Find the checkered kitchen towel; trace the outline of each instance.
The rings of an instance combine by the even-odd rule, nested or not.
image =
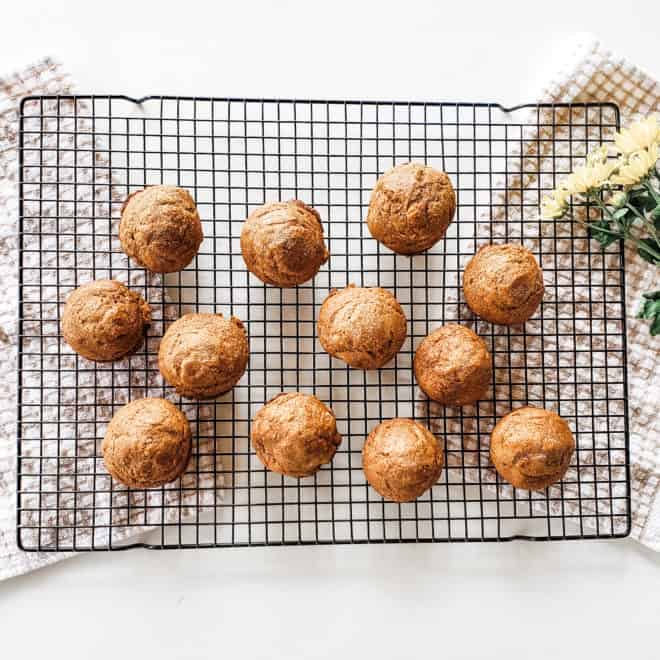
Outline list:
[[[26,94],[63,94],[71,91],[71,82],[51,60],[46,60],[20,74],[0,80],[0,252],[2,256],[0,298],[0,579],[27,572],[71,555],[62,553],[22,553],[15,545],[15,515],[16,489],[15,466],[16,394],[15,387],[17,327],[16,318],[16,199],[16,137],[19,99]],[[655,550],[660,550],[660,426],[657,416],[660,397],[660,356],[658,339],[649,337],[647,322],[634,319],[640,292],[659,288],[654,278],[657,273],[631,252],[627,258],[628,340],[632,461],[633,537]],[[637,116],[660,111],[660,85],[651,77],[605,49],[594,38],[582,37],[566,51],[566,63],[548,84],[532,97],[540,101],[614,101],[621,107],[623,125]]]
[[[24,494],[25,520],[44,523],[44,530],[26,529],[26,534],[40,534],[39,545],[56,547],[56,542],[71,546],[73,533],[78,544],[89,547],[93,543],[101,547],[108,544],[108,528],[101,518],[109,508],[108,498],[112,498],[113,519],[119,526],[112,534],[113,543],[120,544],[148,531],[149,525],[159,522],[147,516],[147,511],[160,510],[165,503],[165,522],[172,522],[179,515],[189,515],[188,504],[194,501],[197,511],[199,496],[203,508],[221,494],[208,466],[213,460],[206,440],[200,440],[199,451],[181,482],[184,488],[171,487],[127,494],[122,486],[97,496],[98,512],[76,512],[75,497],[89,497],[94,488],[91,465],[95,455],[94,432],[77,443],[77,454],[58,453],[57,426],[65,434],[73,431],[66,418],[93,425],[96,413],[105,420],[111,416],[112,403],[101,389],[94,406],[90,406],[71,388],[63,387],[60,406],[46,406],[37,411],[39,420],[56,411],[58,424],[39,424],[29,419],[23,419],[23,433],[37,433],[40,440],[24,450],[39,452],[45,464],[55,456],[66,466],[68,462],[86,466],[85,475],[73,485],[69,476],[58,477],[46,469],[39,485],[47,492],[61,491],[58,496],[60,515],[54,510],[39,510],[39,495]],[[64,553],[24,553],[16,545],[16,441],[17,247],[17,146],[18,106],[22,96],[71,93],[71,82],[57,64],[49,60],[44,60],[20,74],[0,80],[0,296],[0,580],[23,573],[70,556]],[[76,284],[76,273],[90,269],[92,256],[84,251],[73,259],[71,254],[57,255],[53,245],[62,213],[50,199],[56,198],[55,184],[44,183],[45,199],[38,210],[39,224],[43,230],[43,252],[40,263],[46,268],[57,266],[60,280]],[[76,163],[104,195],[78,197],[77,226],[87,233],[99,233],[98,222],[106,223],[101,237],[107,235],[108,211],[107,190],[110,174],[102,167],[92,168],[85,159],[92,159],[91,139],[82,132],[76,144],[83,147]],[[157,342],[165,319],[176,319],[176,307],[160,303],[161,290],[159,275],[135,268],[129,284],[141,290],[148,286],[154,321],[147,342]],[[71,144],[44,144],[43,165],[62,165],[59,195],[70,198],[77,193],[66,177],[71,175]],[[43,349],[40,337],[58,340],[59,324],[45,323],[32,331],[26,328],[23,346],[29,354],[39,354]],[[138,374],[141,360],[150,360],[150,371],[155,373],[156,352],[151,350],[147,356],[130,356]],[[82,385],[94,385],[94,370],[80,369],[78,379]],[[115,403],[128,400],[128,382],[114,389]],[[44,112],[56,112],[61,108],[56,101],[45,100]],[[57,385],[57,374],[45,373],[45,387]],[[195,431],[209,437],[211,432],[202,426],[212,422],[200,421]],[[121,194],[112,187],[113,209],[121,202]],[[52,293],[44,293],[40,297],[56,308],[62,300],[48,300]],[[72,139],[72,124],[63,133],[62,140]],[[99,278],[110,276],[97,267],[95,275]],[[201,405],[202,418],[208,418],[207,405]],[[63,100],[63,121],[73,122],[66,113]],[[27,169],[24,174],[28,184],[32,175]],[[97,214],[90,211],[91,204],[96,204]],[[27,389],[25,395],[28,399],[34,392]],[[45,400],[37,396],[35,403]]]
[[[632,250],[626,250],[626,296],[627,304],[629,403],[631,459],[632,537],[656,551],[660,551],[660,384],[660,337],[650,337],[648,321],[635,319],[641,294],[659,288],[658,269],[651,267]],[[641,116],[660,112],[660,83],[648,74],[607,50],[593,36],[585,35],[578,38],[565,65],[535,97],[540,101],[553,102],[576,102],[613,101],[620,107],[622,127]]]
[[[660,552],[660,422],[658,417],[660,397],[660,337],[650,337],[648,321],[636,319],[641,293],[659,289],[658,271],[640,258],[633,249],[627,249],[625,255],[628,346],[628,371],[631,461],[632,537]],[[565,62],[555,75],[532,99],[543,103],[598,102],[614,102],[620,107],[622,127],[647,114],[660,112],[660,84],[649,75],[604,48],[597,39],[589,35],[580,35],[563,51]],[[550,110],[542,115],[545,123],[539,126],[539,135],[528,133],[522,146],[514,153],[510,153],[509,178],[497,186],[502,188],[502,203],[495,208],[505,208],[505,198],[518,200],[530,193],[532,199],[538,194],[537,177],[516,172],[527,155],[542,172],[544,159],[552,158],[556,154],[538,154],[538,141],[548,141],[554,136],[566,138],[568,128],[564,114]],[[577,515],[579,508],[573,501],[560,504],[552,501],[551,506],[559,506],[570,516]],[[591,508],[584,524],[597,526],[599,511]],[[419,403],[420,409],[438,406],[421,395]],[[544,511],[548,504],[540,500],[534,504]],[[593,488],[608,488],[609,484],[596,484]],[[530,214],[539,213],[530,204]],[[506,215],[496,218],[506,223]],[[489,488],[496,489],[494,478]],[[607,495],[601,490],[600,495],[607,500]],[[506,483],[499,488],[511,489]]]
[[[628,371],[631,461],[632,537],[660,552],[660,423],[658,416],[660,397],[660,338],[650,336],[648,322],[636,319],[641,293],[659,289],[658,271],[640,258],[633,249],[627,249],[625,255],[628,340]],[[531,98],[546,103],[593,102],[614,102],[620,107],[622,127],[642,116],[660,111],[660,84],[649,75],[602,47],[599,41],[590,35],[581,35],[565,48],[565,63],[550,81]],[[542,171],[542,159],[554,157],[537,153],[539,139],[544,142],[555,136],[566,136],[567,128],[562,113],[549,111],[543,115],[543,122],[554,122],[553,126],[545,124],[539,127],[540,135],[528,134],[520,152],[513,154],[509,171],[514,173],[501,186],[504,190],[501,196],[516,199],[530,186],[529,193],[535,196],[535,176],[515,174],[517,165],[528,155]],[[562,505],[570,516],[577,512],[572,501]],[[419,404],[422,408],[432,404],[423,396]],[[599,519],[592,510],[586,524]],[[539,507],[547,506],[544,502],[538,502]],[[504,208],[504,198],[499,208]],[[501,488],[511,488],[505,484]]]

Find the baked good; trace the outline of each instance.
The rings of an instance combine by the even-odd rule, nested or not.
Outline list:
[[[387,500],[398,502],[406,502],[413,501],[434,485],[438,479],[444,463],[443,449],[435,436],[425,427],[419,423],[410,419],[394,418],[381,423],[372,430],[364,445],[362,455],[363,469],[368,482],[375,490]]]
[[[293,287],[312,279],[330,256],[324,241],[323,229],[318,211],[298,200],[269,203],[254,210],[247,219],[242,229],[240,240],[241,250],[246,267],[264,283],[280,287]]]
[[[495,468],[502,478],[517,488],[532,490],[541,490],[562,479],[568,468],[576,446],[574,437],[567,423],[555,412],[535,407],[527,406],[515,410],[502,417],[493,429],[490,440],[490,455]]]
[[[184,472],[189,461],[192,446],[190,425],[183,412],[167,400],[159,398],[145,398],[132,401],[119,409],[115,414],[109,424],[102,444],[102,453],[106,468],[113,478],[131,488],[155,488],[175,480]]]
[[[492,377],[491,357],[485,342],[469,328],[455,323],[444,324],[424,338],[417,349],[414,359],[414,370],[417,381],[421,388],[431,399],[450,406],[461,406],[470,404],[484,397],[490,385]]]
[[[158,359],[159,368],[163,377],[180,394],[186,397],[200,399],[213,398],[231,389],[241,378],[248,362],[249,350],[247,334],[241,321],[234,317],[225,319],[222,314],[200,313],[191,313],[183,316],[170,325],[162,339],[159,350]]]
[[[423,164],[411,162],[399,165],[389,170],[379,178],[372,192],[367,218],[368,229],[373,237],[395,252],[401,254],[416,254],[426,251],[444,236],[453,218],[456,207],[456,196],[450,180],[446,173],[434,169]]]
[[[377,369],[392,359],[401,348],[407,335],[407,320],[400,305],[392,293],[379,287],[365,288],[351,285],[341,290],[333,290],[321,305],[317,326],[319,340],[324,350],[331,355],[342,360],[353,367],[363,369]]]
[[[153,272],[162,273],[176,272],[182,270],[193,260],[203,240],[202,226],[195,202],[187,190],[169,185],[154,185],[133,193],[126,199],[122,207],[119,229],[119,237],[123,251],[141,266]]]
[[[337,430],[335,416],[329,408],[314,396],[298,392],[290,392],[278,395],[265,404],[256,414],[252,421],[251,442],[257,456],[267,469],[290,477],[303,477],[312,475],[323,465],[331,461],[342,439]]]
[[[87,359],[100,362],[116,360],[129,354],[136,350],[143,340],[146,329],[151,324],[151,314],[150,307],[140,295],[131,291],[122,283],[115,280],[97,280],[78,287],[67,298],[61,321],[62,332],[64,339],[74,351]]]
[[[514,244],[484,245],[475,255],[466,266],[463,277],[463,288],[466,301],[471,310],[482,319],[498,324],[509,325],[522,324],[534,314],[541,302],[544,293],[543,274],[533,254],[522,245]]]

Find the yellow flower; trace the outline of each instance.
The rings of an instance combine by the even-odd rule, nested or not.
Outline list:
[[[627,186],[634,185],[648,175],[649,171],[653,169],[658,159],[658,144],[654,143],[648,147],[650,148],[637,151],[632,154],[626,159],[621,160],[618,167],[618,173],[611,177],[611,181],[616,184]]]
[[[602,145],[602,146],[596,149],[587,155],[586,161],[588,165],[594,165],[603,163],[607,161],[608,155],[608,148],[606,145]]]
[[[576,168],[574,172],[570,174],[565,183],[566,190],[571,194],[583,194],[590,190],[600,188],[606,183],[617,166],[616,161],[606,161],[589,164]]]
[[[541,215],[543,219],[557,219],[562,217],[565,213],[568,207],[568,191],[564,188],[560,187],[556,189],[549,195],[544,196],[541,206]]]
[[[656,117],[652,115],[640,121],[631,125],[628,129],[622,129],[619,133],[615,134],[615,144],[618,151],[624,155],[628,155],[648,148],[660,141],[660,130],[658,126]]]

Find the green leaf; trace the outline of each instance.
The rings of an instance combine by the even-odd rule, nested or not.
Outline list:
[[[642,319],[651,320],[650,333],[653,336],[660,334],[660,290],[643,294],[642,297],[642,303],[637,314],[637,318]]]
[[[651,336],[656,336],[660,334],[660,315],[657,315],[653,321],[651,325],[650,332]]]
[[[656,201],[648,194],[640,195],[630,200],[629,202],[636,208],[643,213],[656,210],[657,205]]]
[[[623,207],[614,212],[611,219],[616,223],[616,225],[624,230],[628,229],[634,224],[637,219],[637,217],[631,209],[627,207]]]
[[[660,265],[660,259],[645,251],[638,247],[638,252],[639,256],[649,263],[653,264]],[[651,238],[644,238],[639,242],[643,243],[656,252],[659,252],[660,250],[656,241]]]
[[[645,293],[642,294],[642,298],[645,300],[650,301],[660,301],[660,290],[657,290],[657,291]]]
[[[602,219],[603,220],[593,223],[589,226],[589,233],[590,237],[598,241],[603,249],[620,239],[622,237],[617,233],[608,233],[613,231],[609,220]],[[609,231],[600,231],[604,229]]]
[[[660,313],[660,290],[654,292],[642,294],[642,304],[637,314],[637,318],[646,319],[651,319]]]

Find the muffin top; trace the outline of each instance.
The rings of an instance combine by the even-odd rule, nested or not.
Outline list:
[[[133,193],[126,200],[122,208],[119,229],[119,237],[123,251],[141,266],[153,272],[162,273],[176,272],[182,270],[193,260],[203,240],[202,226],[196,205],[188,191],[178,187],[167,185],[154,185]]]
[[[257,413],[252,421],[251,436],[251,443],[258,457],[265,467],[272,471],[293,477],[303,477],[313,475],[322,465],[330,462],[342,440],[337,430],[335,416],[329,408],[314,396],[298,392],[281,393],[265,404]]]
[[[97,280],[78,287],[68,297],[63,311],[61,323],[63,337],[72,349],[85,358],[100,362],[116,360],[133,352],[142,342],[146,329],[151,324],[151,312],[149,306],[140,295],[129,290],[123,283],[113,280]]]
[[[432,399],[446,405],[453,406],[468,405],[484,397],[490,385],[492,377],[491,357],[484,341],[470,329],[462,325],[450,323],[442,326],[425,337],[417,349],[414,360],[414,368],[415,376],[422,390]]]
[[[466,302],[473,312],[481,318],[496,324],[509,325],[517,325],[523,323],[534,314],[541,302],[544,293],[543,274],[533,254],[522,245],[514,244],[484,245],[468,263],[464,271],[463,286]]]
[[[324,350],[331,355],[342,360],[353,367],[363,369],[376,369],[390,361],[402,347],[407,334],[407,320],[400,305],[392,293],[379,287],[366,288],[350,285],[344,289],[332,291],[321,306],[318,321],[318,332],[319,340]]]
[[[367,218],[368,227],[372,236],[398,254],[416,254],[426,251],[444,236],[453,218],[456,207],[456,196],[450,180],[446,173],[418,163],[405,163],[392,168],[379,178],[372,192]]]
[[[191,454],[191,430],[187,419],[181,410],[165,399],[157,398],[145,398],[132,401],[119,409],[115,414],[109,424],[102,445],[102,453],[106,468],[113,478],[131,488],[155,488],[175,480],[184,472]]]
[[[566,421],[554,412],[540,408],[528,406],[514,410],[500,419],[492,431],[490,442],[490,455],[495,468],[502,478],[517,488],[532,490],[541,490],[562,479],[568,468],[576,446],[574,437]]]
[[[240,240],[241,250],[246,267],[264,283],[280,287],[293,287],[309,280],[314,277],[322,265],[327,261],[329,254],[324,241],[323,229],[319,215],[316,210],[300,201],[293,200],[285,202],[277,202],[266,204],[254,210],[247,219],[242,229]]]
[[[370,485],[387,500],[398,502],[413,501],[435,484],[439,477],[444,463],[443,449],[437,439],[426,427],[410,419],[394,418],[381,423],[372,430],[363,447],[362,458],[365,475]]]
[[[241,378],[247,365],[249,354],[248,338],[242,322],[233,316],[225,320],[222,314],[192,313],[183,316],[170,325],[161,342],[158,357],[158,362],[161,373],[166,381],[175,388],[178,393],[186,397],[203,399],[215,397],[230,390]]]

